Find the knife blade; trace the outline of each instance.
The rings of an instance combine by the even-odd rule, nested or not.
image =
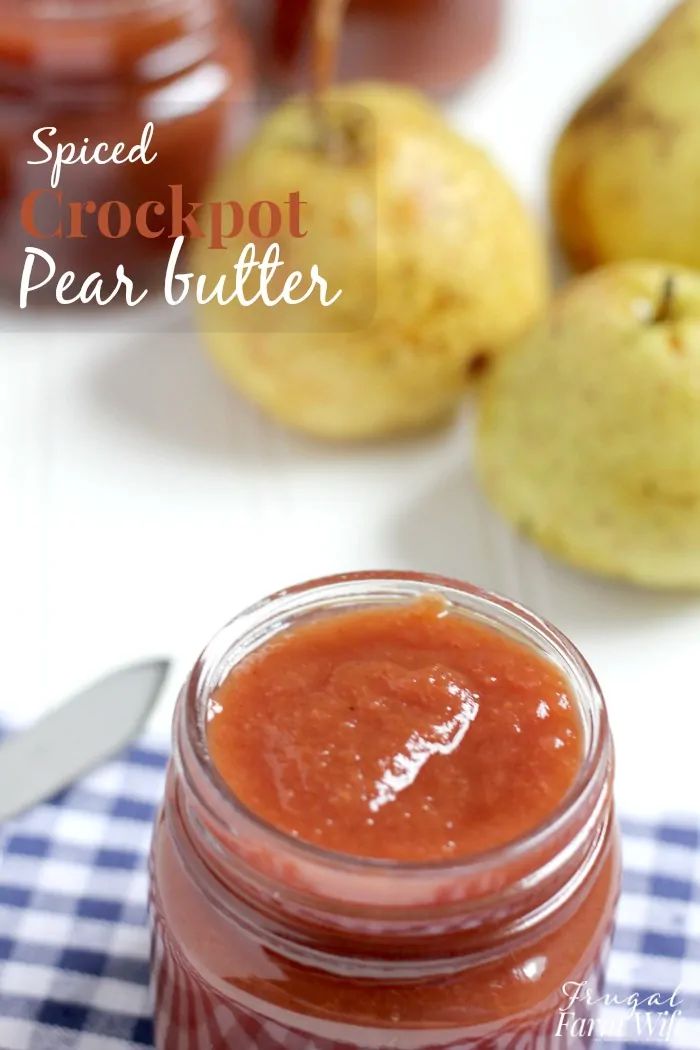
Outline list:
[[[103,677],[58,706],[34,724],[9,736],[0,743],[0,823],[49,798],[121,750],[138,735],[157,699],[169,668],[169,660],[148,661],[125,667]]]

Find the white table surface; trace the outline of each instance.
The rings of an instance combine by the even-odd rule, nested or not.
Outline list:
[[[700,598],[647,592],[585,576],[560,565],[515,535],[484,503],[471,474],[468,411],[446,431],[401,443],[361,449],[326,447],[283,432],[226,389],[203,357],[193,333],[139,336],[131,316],[117,336],[112,317],[103,332],[52,333],[49,324],[26,317],[19,334],[2,332],[13,320],[0,314],[0,634],[3,656],[0,718],[28,722],[83,683],[122,663],[150,654],[172,654],[176,665],[154,717],[154,730],[166,733],[179,681],[201,645],[218,625],[248,602],[281,586],[313,576],[363,568],[405,568],[445,572],[513,595],[556,623],[581,647],[601,679],[611,713],[618,749],[618,796],[623,810],[652,814],[700,807],[697,773],[700,726]],[[578,98],[671,3],[661,0],[511,0],[505,44],[499,61],[450,107],[450,117],[460,129],[486,144],[530,202],[544,214],[545,163],[557,129]]]

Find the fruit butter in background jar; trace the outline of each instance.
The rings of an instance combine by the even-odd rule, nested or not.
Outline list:
[[[452,580],[418,575],[368,573],[315,581],[268,598],[228,623],[204,651],[183,688],[174,717],[174,756],[169,768],[165,799],[155,828],[151,862],[151,901],[157,1050],[252,1050],[256,1047],[283,1047],[287,1050],[421,1050],[450,1047],[486,1050],[584,1048],[588,1040],[572,1033],[556,1034],[567,981],[588,981],[594,994],[600,985],[619,886],[618,842],[612,803],[612,747],[604,703],[593,675],[574,647],[552,627],[515,604]],[[346,612],[393,608],[401,610],[423,596],[437,594],[459,617],[524,646],[523,682],[534,659],[552,662],[578,708],[582,735],[581,761],[571,786],[547,821],[515,841],[470,856],[428,863],[396,862],[333,852],[289,835],[256,816],[233,795],[212,761],[207,742],[212,698],[234,670],[254,651],[299,626]]]
[[[339,47],[339,79],[378,78],[404,82],[427,91],[443,94],[455,91],[495,56],[498,46],[502,14],[502,0],[349,0]],[[312,23],[315,0],[241,0],[241,12],[256,42],[261,70],[278,89],[293,88],[308,84],[311,66]]]
[[[21,224],[21,203],[31,191],[50,187],[51,164],[28,166],[45,155],[32,139],[35,129],[56,126],[57,135],[42,137],[54,150],[56,142],[126,143],[128,148],[139,142],[145,123],[155,121],[155,133],[150,152],[159,153],[154,164],[81,164],[63,168],[58,189],[64,194],[61,214],[55,199],[46,194],[36,207],[36,227],[43,232],[54,232],[70,201],[121,201],[133,208],[148,200],[169,202],[168,184],[182,184],[184,198],[197,200],[244,119],[251,91],[251,65],[248,43],[239,29],[230,0],[2,0],[0,28],[0,286],[17,289],[26,245],[38,246],[53,255],[59,274],[71,268],[82,277],[97,269],[113,279],[115,266],[121,262],[130,276],[145,278],[168,257],[172,242],[165,237],[150,239],[133,233],[123,239],[110,239],[95,231],[95,217],[84,215],[85,238],[38,239],[29,235]]]

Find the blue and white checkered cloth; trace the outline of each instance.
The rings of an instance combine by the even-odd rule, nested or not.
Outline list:
[[[92,774],[67,791],[0,829],[0,1050],[120,1050],[152,1046],[148,977],[148,940],[145,924],[146,862],[154,810],[161,796],[166,755],[162,750],[141,745]],[[618,996],[659,994],[667,997],[677,990],[681,1012],[666,1035],[654,1043],[645,1032],[649,1014],[631,1015],[627,1007],[605,1007],[600,1024],[609,1037],[595,1043],[606,1050],[636,1050],[661,1045],[676,1050],[700,1050],[700,817],[653,823],[623,820],[624,881],[617,930],[608,972],[608,991]],[[665,1007],[656,1007],[659,1020]]]

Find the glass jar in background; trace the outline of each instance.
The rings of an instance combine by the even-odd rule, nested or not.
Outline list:
[[[305,584],[262,601],[230,622],[205,649],[184,686],[175,712],[173,756],[151,854],[151,902],[156,1041],[157,1050],[247,1050],[272,1045],[294,1050],[421,1050],[448,1047],[500,1050],[518,1046],[583,1050],[588,1039],[558,1028],[569,982],[588,982],[592,995],[599,989],[619,886],[618,842],[612,799],[612,748],[604,702],[590,669],[566,638],[520,606],[452,580],[407,573],[360,573]],[[206,730],[208,700],[235,665],[276,635],[322,615],[409,603],[436,592],[458,613],[514,638],[554,663],[569,682],[580,711],[584,745],[583,764],[575,782],[549,821],[517,841],[461,861],[409,864],[341,855],[302,842],[257,818],[230,793],[208,756]]]
[[[17,288],[27,245],[39,247],[53,255],[58,273],[72,269],[80,280],[95,270],[112,277],[119,262],[130,276],[145,279],[169,254],[173,241],[166,235],[146,238],[133,229],[124,237],[105,236],[96,229],[95,213],[84,209],[81,230],[71,225],[70,202],[123,202],[131,211],[146,201],[165,202],[165,212],[152,212],[151,229],[168,228],[171,184],[181,185],[184,201],[197,200],[246,117],[251,99],[251,57],[247,39],[238,27],[230,0],[4,0],[0,25],[0,285],[4,291]],[[58,188],[63,199],[47,192],[36,200],[27,221],[39,232],[33,237],[22,223],[21,205],[32,192],[50,188],[51,163],[29,164],[46,156],[32,138],[37,128],[56,127],[56,136],[42,135],[43,141],[54,151],[57,143],[126,143],[127,150],[138,143],[148,120],[156,124],[150,152],[158,155],[153,164],[79,164],[63,167]],[[111,230],[120,233],[116,209]],[[50,236],[62,223],[63,237]]]
[[[432,93],[448,94],[456,90],[494,57],[498,47],[502,14],[502,0],[349,0],[339,50],[339,79],[379,78],[407,83]],[[311,68],[312,19],[315,0],[241,0],[241,12],[255,39],[261,70],[271,84],[281,90],[308,86]]]

